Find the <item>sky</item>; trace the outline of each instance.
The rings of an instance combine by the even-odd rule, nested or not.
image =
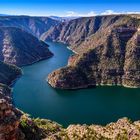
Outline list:
[[[40,16],[64,16],[86,16],[105,15],[109,14],[128,13],[140,13],[140,0],[0,0],[0,14],[20,15]]]

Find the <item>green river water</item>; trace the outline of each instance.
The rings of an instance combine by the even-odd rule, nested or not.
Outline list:
[[[46,82],[46,78],[49,73],[56,69],[66,65],[68,58],[72,53],[71,51],[66,48],[66,45],[59,43],[55,43],[47,42],[50,46],[49,49],[55,54],[52,58],[42,61],[35,63],[35,64],[23,67],[22,69],[24,73],[22,77],[15,83],[13,91],[13,101],[15,106],[34,117],[46,118],[57,122],[65,126],[76,123],[85,124],[100,124],[104,125],[112,121],[115,121],[120,118],[126,116],[133,120],[137,120],[140,119],[140,89],[133,89],[121,87],[111,86],[113,87],[106,86],[94,88],[77,90],[62,90],[54,89]]]

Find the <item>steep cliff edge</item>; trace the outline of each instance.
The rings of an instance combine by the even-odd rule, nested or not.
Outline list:
[[[50,58],[53,54],[49,51],[48,46],[45,42],[38,40],[36,37],[21,29],[13,27],[0,27],[0,60],[10,64],[14,64],[18,66],[21,66],[31,64],[40,60]]]
[[[140,23],[138,19],[134,19],[126,16],[127,17],[120,21],[115,23],[105,28],[100,29],[94,34],[89,37],[77,47],[76,46],[74,50],[79,53],[69,58],[68,66],[67,66],[51,73],[48,77],[48,81],[53,87],[57,88],[68,89],[85,88],[89,86],[104,85],[119,85],[133,87],[140,87],[140,57],[139,53],[140,49],[139,36],[139,23]]]

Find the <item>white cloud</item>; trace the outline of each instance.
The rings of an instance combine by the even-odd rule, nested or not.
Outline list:
[[[140,12],[127,12],[127,14],[140,14]]]
[[[99,15],[111,15],[114,14],[112,15],[117,14],[121,14],[123,12],[116,12],[112,10],[107,10],[103,12]]]
[[[96,12],[92,11],[91,11],[86,15],[89,16],[96,16],[97,15]]]
[[[68,17],[85,17],[96,16],[96,13],[93,11],[88,12],[90,13],[85,14],[79,13],[72,11],[67,11],[65,16]]]
[[[120,12],[116,12],[112,10],[107,10],[103,12],[98,15],[110,15],[123,14],[140,14],[140,12],[126,12],[122,11]]]
[[[72,11],[67,11],[66,14],[67,17],[77,16],[78,14],[76,12]]]
[[[140,14],[140,12],[126,12],[122,11],[120,12],[116,12],[112,10],[106,10],[106,11],[99,13],[94,12],[96,11],[91,11],[87,13],[79,13],[72,11],[67,11],[65,15],[63,16],[70,17],[87,17],[99,15],[110,15],[123,14]]]

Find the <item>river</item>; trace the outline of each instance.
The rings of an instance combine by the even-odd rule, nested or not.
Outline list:
[[[34,117],[46,118],[58,122],[64,126],[68,126],[70,124],[80,123],[81,124],[100,124],[104,125],[112,121],[116,121],[118,119],[122,117],[128,117],[133,120],[140,119],[140,89],[135,89],[120,87],[112,86],[104,86],[95,88],[75,90],[60,90],[52,88],[46,81],[46,78],[49,73],[56,69],[66,65],[69,57],[72,53],[64,44],[60,43],[56,43],[48,42],[50,46],[49,49],[55,54],[52,58],[38,62],[32,65],[21,67],[24,73],[22,77],[15,83],[13,90],[13,101],[15,106]]]

